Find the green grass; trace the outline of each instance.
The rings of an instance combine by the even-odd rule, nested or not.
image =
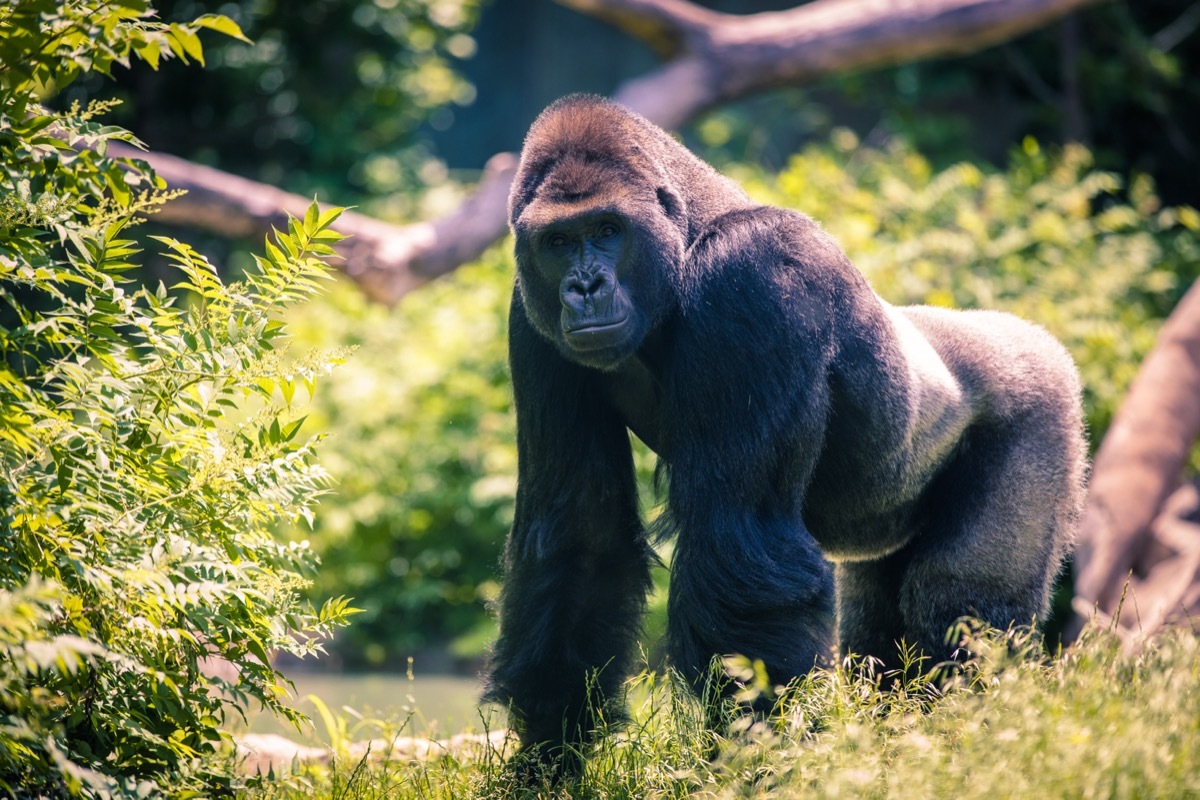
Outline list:
[[[568,786],[521,789],[512,784],[505,751],[413,762],[370,763],[343,757],[330,767],[288,777],[247,793],[250,798],[468,798],[472,797],[681,798],[801,797],[826,798],[1200,798],[1200,646],[1194,631],[1171,632],[1153,639],[1138,654],[1127,654],[1111,635],[1094,631],[1061,657],[1047,658],[1029,633],[986,633],[971,645],[977,656],[940,697],[927,680],[913,680],[899,688],[883,690],[862,663],[819,672],[788,688],[781,701],[782,714],[769,724],[744,721],[726,736],[715,738],[703,730],[701,706],[669,679],[646,672],[628,682],[631,723],[596,744],[581,781]]]

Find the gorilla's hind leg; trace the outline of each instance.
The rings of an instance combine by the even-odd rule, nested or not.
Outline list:
[[[1019,418],[978,424],[968,431],[959,452],[931,487],[925,501],[925,527],[908,547],[910,560],[900,589],[900,609],[904,618],[907,640],[937,660],[950,656],[958,643],[946,641],[947,633],[959,617],[972,616],[1002,630],[1012,623],[1028,625],[1047,611],[1052,585],[1075,528],[1082,496],[1082,477],[1071,465],[1081,461],[1070,456],[1071,448],[1083,446],[1077,434],[1047,412],[1039,421],[1036,410]]]
[[[901,588],[910,553],[907,549],[877,560],[837,563],[836,568],[837,612],[840,654],[874,658],[880,661],[877,672],[888,672],[902,667],[898,645],[905,635],[905,623],[900,606]]]

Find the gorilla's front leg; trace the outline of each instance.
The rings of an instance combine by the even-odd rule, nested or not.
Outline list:
[[[838,563],[836,569],[839,650],[841,654],[879,659],[881,672],[890,672],[902,666],[899,645],[905,637],[905,624],[900,605],[902,582],[910,555],[907,549],[876,560]]]
[[[729,226],[711,252],[698,252],[696,272],[711,277],[697,296],[690,324],[677,333],[664,405],[673,411],[664,421],[669,486],[668,513],[676,538],[669,603],[669,646],[676,666],[703,685],[713,656],[736,654],[763,661],[771,680],[781,684],[829,661],[833,646],[834,594],[832,571],[802,517],[805,497],[822,447],[829,412],[828,345],[832,301],[814,290],[802,305],[782,307],[771,274],[772,257],[760,241],[756,217]],[[753,263],[711,267],[704,262],[738,251],[762,256]],[[781,282],[800,280],[797,273],[790,273]]]
[[[500,635],[492,653],[485,699],[509,706],[512,725],[519,732],[523,749],[535,749],[559,771],[579,765],[574,755],[597,726],[597,712],[620,713],[616,700],[627,671],[648,588],[651,554],[640,519],[628,432],[595,383],[595,373],[566,361],[531,329],[517,296],[510,319],[511,359],[518,426],[518,485],[514,523],[505,549],[505,581],[500,600]]]
[[[577,749],[586,744],[602,716],[610,720],[624,716],[620,705],[621,685],[628,671],[631,646],[637,631],[649,583],[649,550],[633,530],[626,530],[622,539],[597,549],[565,548],[541,556],[510,546],[500,612],[501,635],[493,651],[488,699],[509,704],[513,725],[519,732],[523,749],[537,748],[539,758],[569,772],[578,765]]]
[[[713,657],[736,654],[762,660],[773,683],[782,684],[828,662],[832,654],[834,610],[833,573],[812,537],[799,522],[781,518],[767,519],[727,507],[685,524],[681,519],[673,562],[669,606],[669,646],[673,662],[703,692],[712,676],[710,668]]]

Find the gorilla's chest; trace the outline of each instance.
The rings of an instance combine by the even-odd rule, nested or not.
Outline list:
[[[603,375],[603,389],[627,427],[660,457],[665,457],[661,447],[662,441],[659,418],[662,394],[661,382],[640,356],[626,359],[619,369]]]

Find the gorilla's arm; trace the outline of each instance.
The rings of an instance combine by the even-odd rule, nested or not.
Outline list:
[[[631,451],[627,430],[595,384],[595,372],[565,360],[530,324],[518,293],[514,293],[510,323],[510,357],[518,425],[519,480],[514,524],[505,549],[505,582],[500,601],[500,636],[492,656],[486,699],[509,705],[524,746],[584,742],[594,725],[594,713],[614,698],[625,675],[649,585],[650,550],[639,517]]]
[[[842,295],[837,275],[797,262],[796,252],[823,261],[835,254],[825,253],[823,234],[811,239],[815,225],[792,214],[766,208],[730,214],[713,224],[714,234],[699,241],[688,258],[691,276],[667,374],[665,406],[673,411],[665,423],[670,465],[669,513],[677,534],[671,587],[669,637],[674,663],[694,679],[702,679],[712,655],[735,653],[763,659],[773,680],[787,680],[828,659],[832,646],[833,592],[831,571],[802,519],[804,496],[822,448],[829,410],[828,369],[835,352],[833,335]]]

